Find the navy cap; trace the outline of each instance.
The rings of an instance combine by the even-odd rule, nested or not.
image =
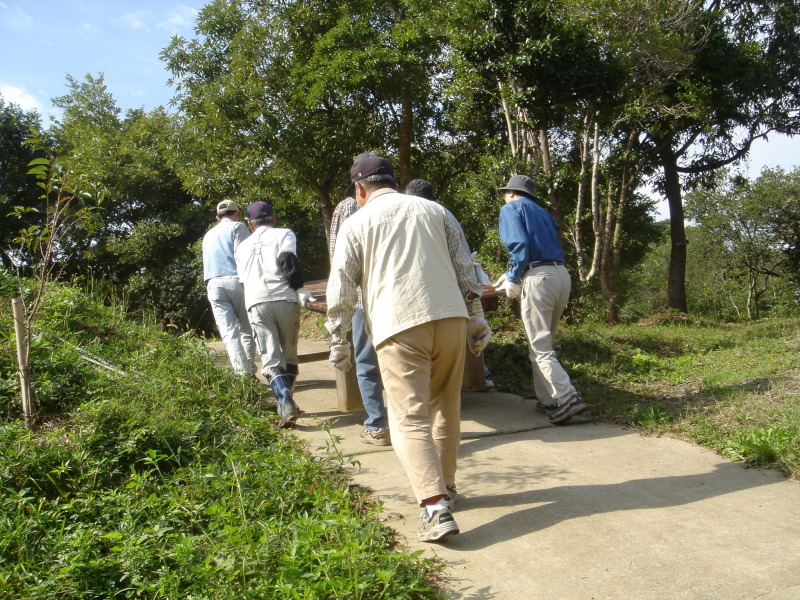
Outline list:
[[[247,216],[248,220],[253,220],[265,218],[272,218],[274,215],[272,208],[268,203],[261,201],[251,203],[247,210]]]
[[[371,176],[380,174],[394,176],[395,172],[392,163],[388,160],[369,152],[360,154],[354,159],[354,163],[350,170],[350,174],[352,182],[357,182]]]

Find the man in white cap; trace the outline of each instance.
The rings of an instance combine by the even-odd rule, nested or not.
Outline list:
[[[202,242],[204,281],[214,317],[234,371],[239,374],[255,377],[256,367],[254,362],[255,346],[251,327],[245,307],[243,288],[238,276],[234,255],[236,247],[251,234],[248,228],[239,221],[239,206],[232,200],[224,200],[217,205],[216,214],[217,224],[205,234]]]
[[[508,298],[521,298],[521,315],[530,346],[529,352],[533,373],[534,388],[537,396],[537,408],[549,413],[549,419],[552,424],[564,423],[577,414],[590,408],[582,400],[556,356],[553,345],[558,322],[568,302],[571,286],[571,278],[565,266],[564,256],[556,224],[551,215],[536,203],[536,189],[534,179],[524,175],[513,175],[501,190],[505,203],[500,212],[499,227],[501,240],[510,254],[508,270],[495,284],[495,288],[504,290]]]

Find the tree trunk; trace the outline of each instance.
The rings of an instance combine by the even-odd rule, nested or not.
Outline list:
[[[591,118],[588,111],[584,118],[582,135],[581,140],[581,155],[580,153],[581,166],[578,183],[575,218],[573,230],[573,240],[576,251],[576,256],[578,276],[581,281],[588,280],[584,271],[584,262],[583,223],[584,210],[587,182],[588,164],[590,156],[589,151],[589,132],[591,125]]]
[[[317,183],[312,183],[312,186],[318,198],[317,207],[323,220],[325,231],[326,239],[330,239],[330,230],[334,208],[330,198],[330,192],[329,185],[325,185]]]
[[[413,66],[408,63],[403,63],[402,69],[406,75],[400,93],[401,115],[398,134],[398,150],[397,179],[402,189],[409,182],[413,179],[411,163],[411,150],[413,142],[414,122],[414,103],[412,89],[414,78],[412,74]],[[392,9],[395,23],[399,24],[406,19],[405,7],[395,0],[390,3]]]
[[[498,81],[498,86],[500,95],[501,105],[505,120],[509,144],[512,157],[517,157],[518,153],[518,148],[516,132],[514,128],[510,110],[504,91],[504,87],[501,81]]]
[[[539,126],[538,135],[542,165],[542,171],[551,181],[553,177],[553,170],[550,153],[548,129],[544,124]],[[559,231],[563,231],[563,216],[561,210],[559,193],[552,184],[549,193],[550,207],[549,211],[555,220],[558,227]]]
[[[667,299],[668,307],[686,313],[688,312],[685,285],[685,277],[687,253],[687,247],[681,189],[676,156],[667,149],[661,152],[662,164],[664,172],[664,189],[668,202],[670,214],[670,228],[671,250],[668,276]]]
[[[614,216],[607,218],[606,237],[602,265],[603,275],[601,279],[604,293],[608,302],[607,319],[608,324],[619,324],[619,304],[617,300],[616,287],[621,266],[622,227],[624,212],[630,189],[638,179],[638,175],[632,175],[628,172],[631,168],[630,159],[638,135],[637,131],[630,131],[622,161],[618,198],[616,206],[612,206],[613,200],[611,183],[608,188],[608,214]],[[613,234],[611,225],[613,222]]]
[[[612,183],[609,181],[607,189],[607,205],[601,238],[603,239],[602,249],[599,264],[599,268],[601,288],[604,297],[610,304],[614,291],[614,285],[611,279],[611,248],[612,238],[615,222],[616,210],[613,196]]]
[[[402,112],[398,140],[399,145],[398,166],[398,181],[402,190],[409,181],[413,180],[411,162],[411,150],[413,142],[414,117],[413,98],[411,90],[408,84],[404,84],[401,93],[401,108]]]
[[[591,185],[592,213],[592,221],[593,231],[595,238],[591,268],[586,276],[586,280],[590,280],[596,276],[600,271],[603,261],[603,249],[610,241],[610,237],[604,236],[602,205],[598,191],[599,181],[600,151],[599,144],[599,126],[595,122],[595,127],[593,145],[593,161]],[[611,197],[609,193],[608,212],[607,217],[612,209]]]

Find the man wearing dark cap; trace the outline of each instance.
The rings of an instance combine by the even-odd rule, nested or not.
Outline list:
[[[272,208],[266,202],[256,201],[247,208],[247,222],[252,235],[237,247],[235,254],[236,263],[244,286],[245,302],[261,353],[262,374],[267,380],[276,398],[281,427],[293,427],[301,412],[293,398],[293,387],[299,371],[298,347],[300,307],[314,299],[305,288],[301,269],[296,254],[296,236],[291,230],[275,227],[276,221]]]
[[[551,423],[565,423],[573,416],[590,408],[582,400],[556,356],[553,345],[558,322],[568,302],[571,285],[570,275],[564,265],[564,256],[555,222],[551,215],[535,202],[536,190],[534,180],[524,175],[514,175],[500,191],[504,194],[505,204],[500,212],[499,225],[500,237],[510,256],[507,272],[494,284],[496,288],[504,290],[509,298],[521,298],[521,315],[530,346],[530,356],[538,408],[547,412]]]
[[[243,291],[238,275],[234,255],[235,248],[250,235],[248,228],[239,221],[239,206],[232,200],[223,200],[217,205],[216,214],[217,224],[205,234],[202,242],[204,281],[214,317],[234,371],[242,375],[255,376],[255,345],[245,306]]]
[[[342,371],[350,367],[351,351],[345,336],[350,328],[359,285],[361,286],[367,327],[375,345],[387,400],[392,444],[408,476],[417,501],[423,508],[419,539],[426,542],[439,541],[460,531],[451,513],[455,497],[455,477],[460,436],[460,396],[466,340],[472,353],[479,354],[492,336],[480,305],[481,286],[477,282],[471,259],[460,243],[457,223],[452,215],[436,202],[396,192],[393,165],[380,156],[361,155],[354,161],[350,175],[355,187],[355,199],[361,208],[344,223],[338,235],[327,292],[328,320],[325,325],[332,335],[330,361]]]

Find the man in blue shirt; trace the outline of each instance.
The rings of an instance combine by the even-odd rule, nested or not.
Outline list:
[[[239,279],[233,253],[240,242],[250,236],[250,232],[246,225],[239,221],[239,206],[232,200],[224,200],[217,205],[216,218],[218,222],[204,237],[202,242],[204,281],[214,317],[234,371],[240,374],[255,377],[255,345],[251,327],[245,307],[243,286]]]
[[[504,290],[509,298],[520,298],[522,319],[529,342],[535,392],[538,400],[537,407],[549,413],[549,419],[552,424],[565,423],[573,416],[590,408],[582,400],[556,356],[553,345],[558,322],[568,302],[571,285],[570,276],[564,265],[564,256],[555,222],[550,214],[533,201],[536,197],[535,182],[529,176],[515,175],[500,190],[504,195],[505,204],[500,212],[499,227],[501,240],[510,254],[508,270],[495,284],[495,288]]]

